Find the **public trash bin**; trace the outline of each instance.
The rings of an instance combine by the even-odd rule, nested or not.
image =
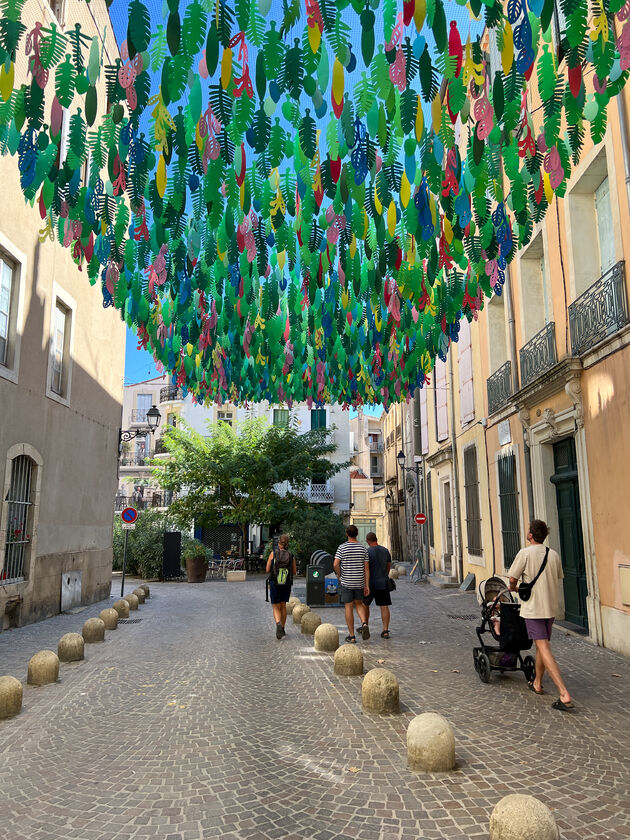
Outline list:
[[[306,602],[308,606],[323,606],[325,603],[325,575],[324,568],[319,565],[308,565],[306,569]]]

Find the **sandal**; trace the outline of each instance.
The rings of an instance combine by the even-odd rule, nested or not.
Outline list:
[[[559,698],[552,703],[552,708],[557,710],[566,711],[572,711],[575,707],[572,701],[566,703]]]
[[[385,639],[389,639],[390,638],[390,634],[389,630],[384,630],[381,634],[381,638]]]
[[[359,633],[360,633],[364,641],[368,640],[370,637],[370,632],[368,624],[364,623],[359,629]]]
[[[356,636],[354,635],[349,635],[345,637],[346,644],[347,643],[355,644],[356,642]]]
[[[530,690],[538,695],[544,695],[546,692],[541,688],[540,690],[536,689],[533,682],[528,682],[527,685]]]

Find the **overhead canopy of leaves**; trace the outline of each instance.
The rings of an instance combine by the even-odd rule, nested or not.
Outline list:
[[[46,22],[29,31],[22,20],[23,0],[6,0],[0,8],[0,149],[16,156],[24,198],[36,204],[43,223],[41,238],[58,239],[102,292],[105,307],[113,304],[162,368],[197,401],[384,403],[402,400],[422,385],[458,335],[460,318],[474,318],[488,296],[501,293],[507,265],[565,186],[581,155],[586,129],[597,144],[606,132],[608,104],[625,86],[630,68],[630,17],[620,0],[597,0],[591,18],[586,0],[561,0],[564,23],[556,36],[553,0],[350,0],[167,0],[162,21],[153,20],[143,0],[128,3],[127,39],[116,62],[103,65],[105,52],[70,19],[63,32]],[[487,38],[472,38],[451,19],[457,5],[486,24]],[[28,53],[28,78],[15,78],[19,51]],[[64,107],[72,113],[68,145],[62,128]],[[542,116],[534,117],[531,103],[542,101]],[[456,138],[457,122],[464,128],[461,149]],[[106,93],[97,93],[97,79],[104,78]]]

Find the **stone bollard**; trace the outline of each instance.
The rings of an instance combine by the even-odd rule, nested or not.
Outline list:
[[[148,599],[150,598],[150,588],[148,584],[141,584],[139,588],[143,590],[145,594],[145,598]]]
[[[376,668],[369,671],[364,679],[362,686],[362,703],[364,711],[379,714],[399,713],[399,688],[397,679],[391,671],[383,668]]]
[[[8,718],[18,714],[21,711],[22,703],[23,690],[21,682],[14,677],[9,675],[0,677],[0,720]]]
[[[58,648],[58,657],[61,662],[67,662],[80,661],[84,659],[84,639],[82,635],[77,633],[67,633],[59,639]]]
[[[393,568],[391,568],[389,573],[389,577],[395,580],[399,579],[399,573],[397,569]]]
[[[398,565],[396,570],[397,570],[399,577],[403,577],[407,575],[407,570],[405,566],[403,565]]]
[[[321,617],[316,613],[310,610],[303,615],[301,622],[301,633],[307,635],[313,635],[318,627],[321,625]]]
[[[290,596],[288,603],[289,604],[293,606],[297,605],[297,604],[301,603],[300,599],[296,596]]]
[[[106,608],[99,613],[99,618],[104,622],[106,630],[116,630],[119,618],[119,614],[116,609],[112,608]]]
[[[314,635],[314,649],[320,651],[336,651],[339,647],[339,631],[334,625],[326,623],[327,624],[320,624],[316,629]]]
[[[29,659],[28,668],[27,683],[31,685],[35,685],[39,686],[56,682],[58,678],[59,668],[59,658],[52,650],[42,650]]]
[[[494,808],[490,820],[490,840],[559,840],[560,834],[553,815],[549,808],[541,801],[529,795],[515,794],[510,794],[501,799]]]
[[[130,609],[129,604],[126,600],[120,599],[113,603],[112,607],[118,614],[119,618],[128,618]]]
[[[137,610],[139,605],[139,601],[136,595],[132,593],[124,596],[123,600],[127,602],[130,610]]]
[[[103,642],[105,638],[105,624],[103,620],[99,618],[90,618],[83,624],[82,633],[83,638],[86,643],[94,643]]]
[[[455,769],[455,741],[453,731],[448,721],[440,714],[429,712],[417,716],[410,722],[407,732],[407,751],[408,767],[413,770],[421,770],[429,772],[445,772]]]
[[[310,608],[304,604],[299,604],[294,607],[292,614],[294,624],[301,624],[302,618],[307,612],[310,612]]]
[[[139,603],[140,604],[144,604],[146,597],[145,593],[143,589],[139,587],[139,588],[135,589],[133,593],[138,599]]]
[[[363,655],[360,649],[354,644],[348,643],[340,646],[336,651],[334,657],[334,673],[340,675],[349,676],[363,674]]]

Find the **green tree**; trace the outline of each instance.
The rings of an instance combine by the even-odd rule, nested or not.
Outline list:
[[[290,518],[282,526],[283,533],[287,533],[290,539],[289,548],[296,558],[298,567],[302,572],[309,561],[314,551],[323,550],[334,556],[337,548],[340,544],[346,541],[345,524],[342,517],[334,513],[326,506],[309,504],[303,509],[295,510]],[[272,549],[272,543],[270,543],[264,555],[265,560]]]
[[[138,574],[146,578],[161,578],[163,563],[163,535],[165,531],[175,530],[175,525],[171,516],[163,511],[155,510],[139,511],[135,529],[128,531],[127,559],[126,568],[127,573],[132,575]],[[125,532],[122,528],[121,516],[116,515],[114,519],[113,546],[113,570],[122,570]]]
[[[154,461],[154,477],[163,488],[177,493],[179,497],[170,506],[169,513],[184,529],[194,524],[213,528],[222,522],[238,524],[243,534],[248,523],[264,524],[290,521],[296,510],[305,508],[306,504],[294,491],[306,487],[310,481],[322,482],[349,465],[333,463],[326,457],[335,451],[336,447],[325,430],[313,430],[300,435],[294,426],[284,427],[270,426],[264,417],[239,423],[238,430],[223,422],[209,423],[206,437],[184,424],[168,430],[163,439],[171,458],[158,462]]]

